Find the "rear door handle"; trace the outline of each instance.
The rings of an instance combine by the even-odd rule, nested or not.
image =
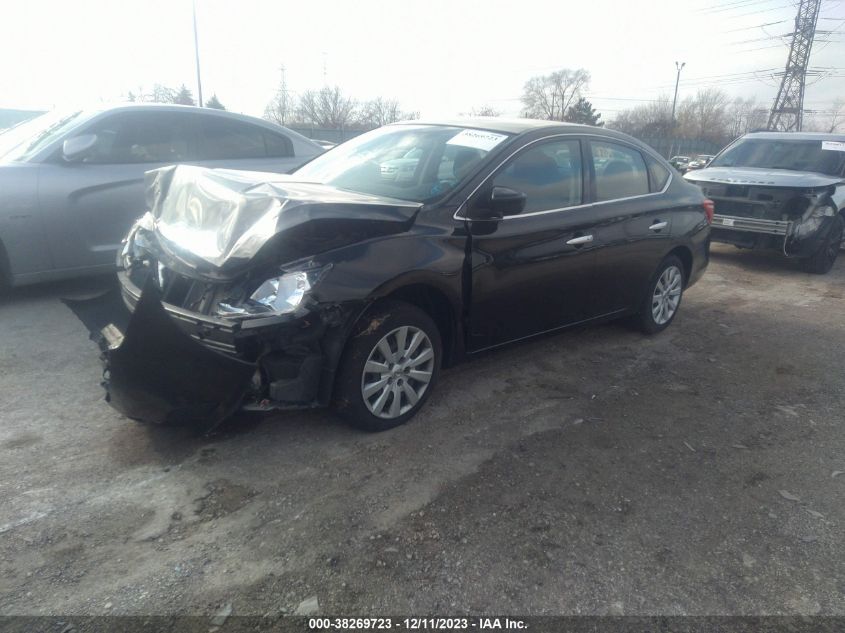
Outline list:
[[[566,244],[576,246],[585,244],[590,243],[594,240],[592,235],[584,235],[582,236],[575,237],[567,241]]]
[[[653,231],[658,231],[663,229],[667,227],[668,223],[665,221],[656,220],[652,225],[650,225],[649,229]]]

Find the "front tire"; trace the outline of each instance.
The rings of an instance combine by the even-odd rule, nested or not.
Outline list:
[[[441,338],[437,326],[427,314],[415,306],[403,302],[390,300],[379,303],[356,325],[346,345],[335,388],[335,410],[357,428],[373,432],[388,430],[406,422],[421,409],[434,387],[439,373],[442,355]]]
[[[637,317],[639,327],[645,334],[655,334],[667,328],[674,319],[680,307],[682,296],[686,281],[682,262],[675,255],[669,255],[661,262],[648,284],[646,294]]]
[[[808,258],[802,261],[802,266],[805,272],[816,274],[826,274],[831,270],[836,260],[843,241],[843,230],[845,230],[845,223],[841,214],[838,214],[834,217],[832,225],[821,246],[815,254]]]

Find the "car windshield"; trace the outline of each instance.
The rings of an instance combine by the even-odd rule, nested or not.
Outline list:
[[[25,161],[60,136],[67,130],[75,126],[83,120],[82,111],[55,111],[46,113],[21,123],[0,133],[0,160],[9,161]]]
[[[455,188],[469,176],[492,149],[507,139],[509,135],[488,131],[449,126],[413,125],[398,125],[380,128],[357,137],[316,158],[296,171],[295,175],[307,180],[367,194],[380,195],[416,202],[430,202],[443,196]]]
[[[845,169],[845,152],[841,151],[823,149],[821,140],[743,139],[723,152],[711,163],[709,167],[745,167],[815,172],[833,176],[842,176]]]

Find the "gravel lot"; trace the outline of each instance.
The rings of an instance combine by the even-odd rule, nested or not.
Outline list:
[[[96,346],[59,297],[83,293],[104,280],[19,289],[0,299],[0,614],[210,614],[229,604],[233,613],[262,615],[314,610],[314,596],[323,614],[480,613],[553,614],[845,614],[845,426],[844,257],[827,277],[809,276],[780,258],[717,246],[705,278],[686,295],[678,318],[668,331],[652,339],[615,324],[573,331],[500,350],[444,373],[436,395],[415,422],[390,432],[370,436],[353,430],[323,411],[236,420],[211,439],[176,430],[147,428],[121,418],[102,401]]]

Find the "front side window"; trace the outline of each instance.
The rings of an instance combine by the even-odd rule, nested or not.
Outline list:
[[[581,204],[582,200],[582,165],[579,140],[564,140],[544,143],[527,149],[518,155],[501,171],[493,178],[493,186],[506,187],[526,194],[526,204],[522,213],[561,209]]]
[[[293,175],[306,181],[316,182],[367,194],[382,195],[415,202],[432,202],[443,197],[457,188],[474,174],[488,154],[507,140],[510,135],[486,130],[434,125],[394,125],[381,128],[358,136],[319,156],[296,171]]]
[[[645,162],[640,152],[617,143],[603,142],[591,142],[591,153],[594,166],[596,201],[606,201],[647,194],[649,193],[649,181]]]
[[[101,164],[160,163],[175,163],[192,159],[192,129],[190,116],[182,113],[161,111],[163,112],[125,112],[108,116],[95,123],[84,132],[97,134],[97,141],[90,155],[85,158],[84,162]]]

